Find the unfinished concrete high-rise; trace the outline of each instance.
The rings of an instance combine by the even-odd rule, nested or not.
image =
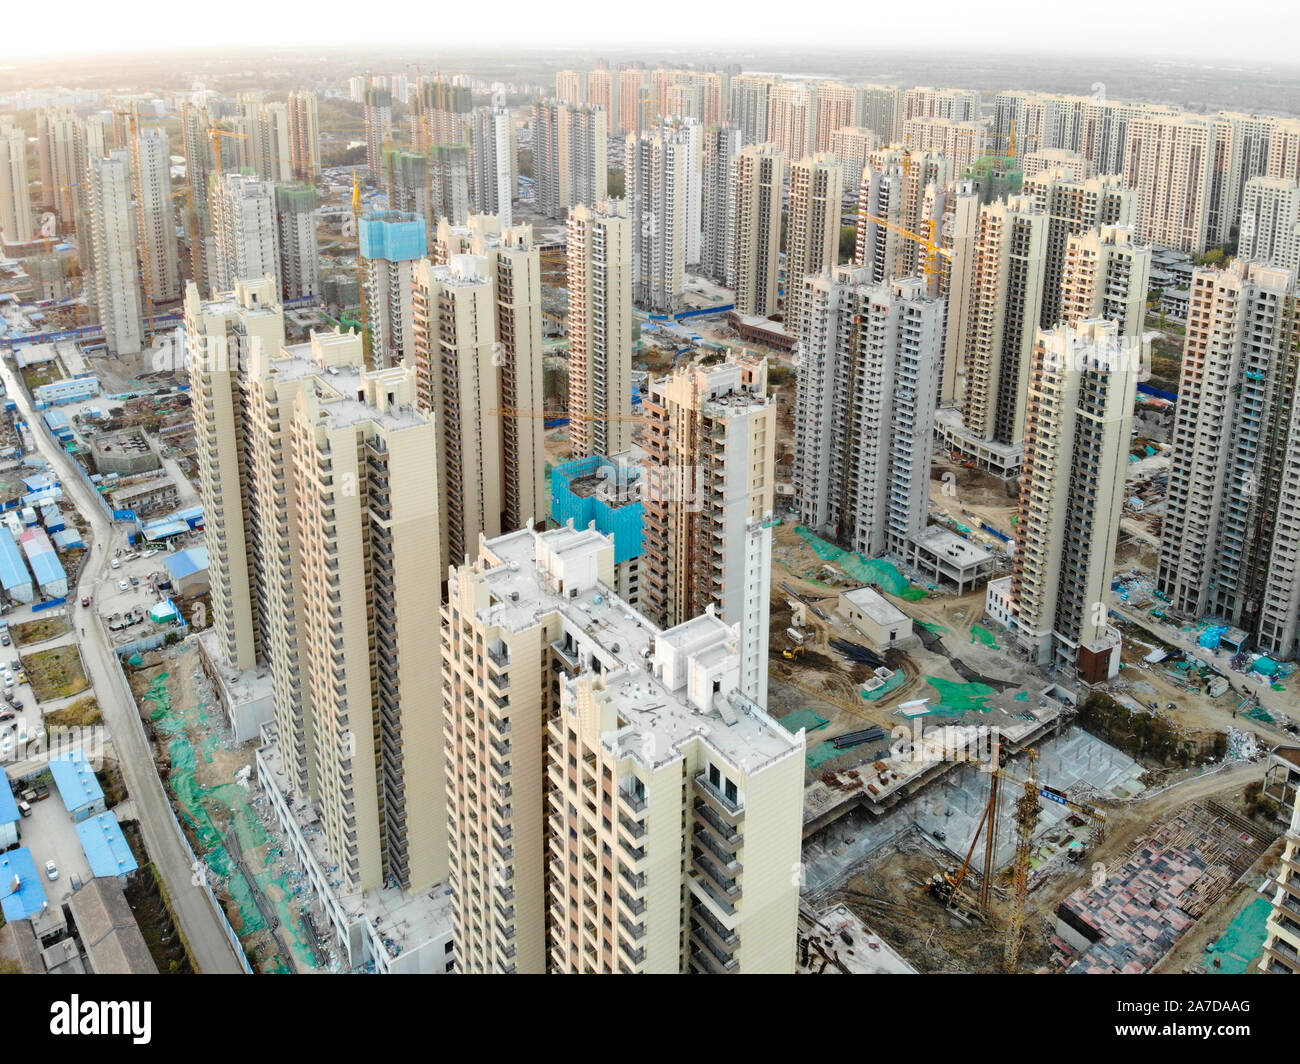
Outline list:
[[[414,282],[416,268],[428,251],[426,220],[421,216],[407,210],[367,211],[359,220],[359,251],[363,262],[365,295],[371,339],[371,359],[374,366],[411,364],[415,349]]]
[[[632,297],[634,281],[631,222],[620,210],[621,203],[607,201],[597,208],[575,207],[569,217],[567,233],[568,333],[570,339],[568,407],[573,458],[618,454],[627,450],[632,440],[631,362],[634,322]]]
[[[1263,954],[1258,966],[1261,972],[1279,974],[1300,974],[1300,791],[1298,791],[1278,863],[1278,871],[1268,885],[1273,888],[1272,910],[1267,923]]]
[[[320,295],[319,250],[316,217],[317,195],[314,185],[300,182],[275,186],[274,194],[279,281],[282,300],[292,301]]]
[[[384,179],[383,155],[385,146],[391,137],[393,126],[392,96],[389,90],[370,85],[366,87],[364,94],[363,129],[366,146],[366,164],[368,181],[377,185]]]

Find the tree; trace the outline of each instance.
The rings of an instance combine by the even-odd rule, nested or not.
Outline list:
[[[840,230],[838,262],[842,264],[852,261],[856,251],[856,238],[857,230],[856,226],[842,226]]]

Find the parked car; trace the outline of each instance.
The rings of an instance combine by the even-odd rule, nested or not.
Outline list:
[[[48,860],[45,864],[45,871],[49,880],[53,881],[59,879],[59,871],[54,860]]]
[[[82,597],[81,602],[81,607],[87,607],[90,605],[90,601],[89,597]]]
[[[0,645],[7,647],[11,645],[11,640],[9,635],[6,633],[0,636]]]
[[[16,713],[11,710],[0,711],[0,721],[8,721],[16,719]]]
[[[120,560],[115,558],[111,562],[111,568],[116,569],[120,568],[121,564]]]
[[[70,875],[70,882],[74,891],[81,889],[82,883],[79,876],[75,873]]]
[[[12,659],[11,663],[11,669],[15,672],[21,671],[22,667],[20,659]]]
[[[119,590],[124,592],[129,590],[129,583],[125,580],[121,580],[119,583]]]
[[[139,580],[137,576],[130,576],[130,583],[132,587],[139,587]]]

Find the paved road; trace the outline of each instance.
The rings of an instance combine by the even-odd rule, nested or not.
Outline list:
[[[93,607],[89,609],[71,608],[80,633],[79,643],[85,667],[114,742],[124,780],[135,804],[145,843],[164,884],[195,963],[201,972],[238,974],[244,971],[206,892],[196,885],[184,839],[156,770],[134,698],[120,670]],[[55,445],[40,428],[32,427],[32,438],[63,484],[66,497],[72,501],[91,527],[91,554],[69,602],[79,602],[82,596],[94,597],[101,582],[107,577],[115,529],[91,487],[74,467],[74,460]],[[34,425],[37,414],[16,380],[11,365],[0,361],[0,373],[22,416]]]

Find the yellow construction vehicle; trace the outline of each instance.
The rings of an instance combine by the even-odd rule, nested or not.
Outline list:
[[[795,646],[786,648],[782,652],[782,657],[788,660],[793,660],[802,655],[806,652],[806,648],[800,644]]]

